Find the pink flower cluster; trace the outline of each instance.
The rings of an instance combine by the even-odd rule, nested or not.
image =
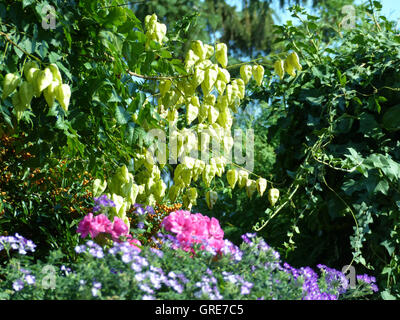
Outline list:
[[[188,211],[182,210],[178,210],[173,212],[163,219],[162,226],[168,231],[176,234],[176,237],[179,242],[182,249],[186,251],[192,251],[192,245],[196,243],[202,243],[201,249],[204,250],[206,245],[210,246],[212,248],[218,253],[225,245],[224,239],[224,233],[220,226],[219,221],[213,217],[210,220],[210,218],[199,213],[192,214]]]
[[[132,246],[142,246],[139,240],[135,239],[129,234],[129,230],[128,226],[124,223],[122,219],[115,217],[112,223],[105,214],[101,214],[94,216],[91,212],[83,218],[83,220],[78,224],[77,232],[80,233],[82,238],[85,238],[89,233],[92,239],[94,239],[100,234],[110,234],[113,241],[120,241],[120,237],[123,235]]]

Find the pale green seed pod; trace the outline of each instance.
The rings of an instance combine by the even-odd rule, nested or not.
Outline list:
[[[62,84],[60,85],[59,85],[55,88],[56,98],[59,102],[62,108],[67,112],[71,95],[71,90],[69,85],[67,84]]]
[[[19,92],[21,104],[26,105],[24,106],[29,106],[33,97],[33,87],[29,82],[25,81],[24,80],[20,87]]]
[[[231,169],[229,170],[228,170],[226,174],[227,178],[227,180],[232,189],[234,189],[235,186],[239,176],[237,170]]]
[[[256,183],[257,185],[257,190],[260,196],[262,196],[265,191],[267,187],[267,180],[263,178],[259,178]]]
[[[270,188],[268,192],[268,199],[272,207],[273,206],[274,206],[278,200],[279,198],[279,190],[275,188]]]
[[[246,183],[246,192],[247,196],[251,199],[255,191],[257,190],[256,181],[251,179],[248,179]]]
[[[252,70],[253,76],[259,86],[261,85],[264,75],[264,70],[263,66],[259,65],[254,65]]]
[[[40,93],[41,92],[46,88],[46,87],[50,85],[53,80],[53,76],[51,71],[50,68],[45,68],[44,70],[40,70],[36,78],[35,79],[37,82],[37,87]]]
[[[243,80],[246,85],[250,80],[252,76],[252,66],[248,65],[242,65],[240,69],[240,73],[241,77]]]
[[[284,62],[284,66],[285,72],[287,72],[290,76],[295,77],[296,75],[296,71],[294,67],[291,63],[289,59],[287,58]]]
[[[296,52],[292,52],[288,57],[290,63],[293,67],[299,71],[303,70],[302,69],[302,67],[299,62],[299,58]]]
[[[3,84],[3,89],[2,98],[3,100],[7,98],[17,87],[20,81],[20,79],[18,75],[17,74],[9,73],[4,77]]]
[[[218,43],[216,46],[216,50],[215,55],[216,55],[216,59],[220,65],[225,69],[228,63],[227,48],[226,44],[222,43]]]
[[[212,209],[216,202],[218,198],[218,196],[217,192],[213,191],[208,191],[206,194],[206,202],[210,210]]]
[[[62,83],[62,78],[61,74],[57,65],[53,63],[49,65],[49,68],[51,72],[53,77],[53,81],[59,81],[57,82]]]
[[[277,60],[274,64],[274,69],[275,73],[277,73],[281,80],[283,79],[285,71],[284,66],[284,61],[282,60]]]

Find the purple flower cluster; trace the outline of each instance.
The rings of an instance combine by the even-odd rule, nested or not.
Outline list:
[[[357,278],[358,282],[363,282],[369,285],[370,285],[371,288],[373,292],[378,292],[378,287],[376,284],[376,278],[372,276],[369,276],[366,274],[362,275],[357,275]]]
[[[106,195],[103,195],[97,198],[94,198],[95,205],[93,208],[93,212],[97,212],[101,210],[103,208],[111,207],[115,207],[116,206],[114,202],[107,197]]]
[[[120,253],[123,255],[137,255],[140,251],[134,246],[133,246],[128,242],[114,242],[113,245],[108,251],[110,254],[115,255],[118,253]]]
[[[153,207],[149,206],[144,207],[143,205],[137,203],[133,205],[135,209],[135,211],[139,216],[143,216],[147,214],[153,214],[155,213]]]
[[[284,263],[283,267],[286,272],[292,275],[295,280],[299,278],[303,278],[303,286],[302,288],[304,293],[303,300],[337,300],[338,297],[336,295],[321,291],[318,284],[318,275],[309,267],[303,267],[299,269],[295,269],[288,264]]]
[[[85,243],[87,244],[76,246],[75,248],[75,252],[79,254],[80,253],[87,252],[92,256],[96,258],[100,259],[104,257],[104,252],[102,247],[93,241],[91,240],[90,240]]]
[[[224,278],[224,280],[231,283],[241,287],[241,294],[244,295],[250,294],[251,288],[252,288],[254,284],[250,282],[246,281],[239,275],[235,275],[232,273],[223,271],[222,274]]]
[[[130,267],[137,272],[135,275],[135,280],[139,283],[137,287],[146,294],[141,299],[154,299],[155,290],[159,290],[164,285],[172,289],[178,293],[182,294],[184,290],[184,285],[189,281],[183,273],[176,273],[171,271],[166,275],[162,269],[151,265],[145,271],[141,268],[149,266],[147,262],[143,257],[137,256],[135,260]]]
[[[19,271],[21,271],[24,275],[24,277],[22,279],[18,279],[13,282],[12,286],[14,290],[14,291],[18,291],[22,290],[25,286],[25,283],[29,285],[35,285],[36,281],[36,280],[35,276],[30,274],[32,272],[29,270],[25,270],[27,269],[20,268]]]
[[[208,297],[208,299],[213,300],[222,300],[223,298],[218,289],[217,283],[217,279],[213,276],[212,272],[209,268],[207,271],[207,275],[202,276],[201,281],[195,282],[195,286],[200,289],[198,290],[193,294],[197,298],[201,298],[204,296]]]
[[[325,281],[327,284],[329,290],[337,289],[339,294],[344,294],[347,290],[349,286],[348,280],[347,279],[345,275],[341,272],[335,269],[327,267],[327,266],[320,264],[316,266],[324,273],[325,277]]]
[[[250,245],[251,247],[254,243],[253,244],[253,240],[256,236],[256,233],[245,233],[247,234],[243,234],[241,237],[243,241],[244,242]]]
[[[4,249],[8,250],[12,249],[14,250],[18,250],[18,253],[24,255],[28,252],[34,252],[36,247],[36,246],[32,241],[25,238],[17,233],[13,236],[0,236],[0,252]]]
[[[224,255],[231,255],[232,258],[233,256],[233,260],[238,261],[242,260],[243,252],[235,245],[230,241],[226,239],[224,241],[224,245],[221,250],[221,253]]]
[[[94,297],[99,296],[100,288],[101,290],[102,284],[99,282],[93,281],[93,285],[91,290],[93,298]]]

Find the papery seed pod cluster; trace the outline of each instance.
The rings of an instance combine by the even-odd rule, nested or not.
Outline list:
[[[245,74],[234,80],[228,70],[228,49],[225,43],[210,45],[198,40],[192,42],[183,61],[188,76],[164,78],[158,82],[157,96],[154,102],[159,115],[169,125],[168,146],[167,155],[169,160],[173,159],[176,164],[172,167],[173,184],[168,188],[160,177],[160,166],[143,146],[134,156],[135,168],[134,183],[130,177],[127,181],[117,179],[118,175],[107,181],[107,188],[104,192],[108,192],[118,200],[122,197],[128,208],[134,197],[129,194],[134,189],[135,201],[149,206],[166,199],[172,202],[181,201],[187,209],[197,204],[198,190],[194,187],[194,183],[203,183],[207,188],[211,188],[214,179],[224,174],[227,161],[224,155],[230,153],[233,146],[233,138],[231,132],[234,116],[245,96],[245,87],[252,77],[260,86],[264,76],[264,68],[260,65],[251,65],[245,66]],[[166,26],[158,22],[157,16],[154,14],[145,18],[146,45],[147,49],[153,40],[162,44],[166,39]],[[265,191],[263,185],[251,180],[247,186],[248,176],[234,172],[228,175],[233,175],[230,179],[237,180],[240,187],[246,187],[250,197],[257,190],[261,194]],[[212,143],[218,144],[222,147],[224,154],[215,155],[208,151]],[[217,194],[210,191],[205,198],[211,209],[217,198]],[[204,152],[208,152],[205,160],[191,157],[192,152]],[[101,190],[103,185],[99,184],[97,189]],[[181,128],[182,123],[186,124],[186,128]],[[121,189],[122,184],[126,190]]]
[[[158,22],[158,18],[157,17],[154,13],[153,15],[149,15],[145,17],[145,26],[146,34],[145,34],[148,41],[147,40],[146,47],[150,46],[149,45],[149,41],[152,40],[157,42],[161,44],[163,41],[167,31],[166,25]]]
[[[11,95],[11,99],[18,119],[20,119],[24,111],[30,108],[33,97],[38,98],[40,97],[42,93],[49,107],[52,108],[54,104],[55,100],[57,100],[66,113],[67,113],[71,95],[70,85],[62,83],[62,79],[61,74],[56,64],[51,64],[42,70],[41,70],[36,62],[32,61],[25,62],[23,69],[23,74],[26,80],[19,78],[21,77],[17,74],[8,73],[4,78],[2,99],[5,99]]]
[[[274,70],[276,74],[281,78],[279,79],[283,79],[285,72],[289,74],[290,76],[295,77],[296,75],[296,70],[301,71],[302,67],[299,61],[299,58],[296,52],[291,52],[293,53],[289,54],[285,60],[279,60],[275,61],[274,66]]]
[[[254,194],[256,190],[261,197],[264,193],[267,187],[267,180],[261,177],[256,180],[249,179],[249,172],[245,170],[231,169],[227,171],[226,176],[228,183],[233,190],[237,184],[241,188],[246,188],[246,193],[249,198],[252,198],[253,194]]]

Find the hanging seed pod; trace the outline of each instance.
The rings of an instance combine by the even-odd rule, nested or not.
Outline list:
[[[263,78],[264,74],[264,70],[263,66],[259,65],[254,65],[252,71],[252,75],[253,73],[254,78],[259,86],[261,85]]]
[[[278,200],[279,198],[279,190],[274,188],[270,188],[268,192],[268,199],[272,207],[273,206],[274,206]]]
[[[225,69],[228,63],[227,51],[227,47],[226,44],[222,43],[218,43],[216,46],[216,50],[215,55],[216,55],[216,59],[220,65]]]
[[[64,84],[57,86],[55,89],[56,97],[64,111],[68,112],[68,107],[71,95],[71,90],[68,84]]]
[[[288,58],[290,63],[293,67],[299,71],[303,70],[302,69],[302,67],[299,62],[299,58],[296,52],[292,52],[289,56]]]
[[[191,209],[193,204],[192,203],[188,196],[185,194],[182,196],[183,206],[186,208],[190,211]]]
[[[8,73],[4,78],[3,83],[3,89],[2,98],[3,100],[7,98],[17,87],[19,83],[20,79],[18,75],[12,73]]]
[[[51,108],[53,107],[56,96],[56,94],[55,90],[59,84],[58,82],[54,81],[43,91],[43,94],[47,103],[50,109]]]
[[[152,190],[155,196],[158,201],[161,201],[165,194],[166,188],[166,186],[164,182],[161,179],[156,182],[155,183]]]
[[[29,83],[27,81],[23,81],[23,82],[20,87],[19,92],[20,97],[20,101],[22,105],[29,106],[33,97],[33,86]]]
[[[208,122],[209,120],[210,124],[212,124],[217,120],[219,115],[219,111],[215,108],[212,106],[209,107],[208,118]]]
[[[198,107],[193,105],[194,104],[189,103],[187,106],[186,115],[186,120],[188,125],[192,122],[197,118],[199,113],[199,109]]]
[[[180,191],[180,188],[175,185],[172,185],[169,190],[169,198],[171,201],[172,202],[176,202],[178,196]]]
[[[214,178],[216,172],[215,171],[214,167],[210,165],[206,165],[205,168],[202,173],[202,177],[203,181],[207,187],[209,187],[213,178]]]
[[[207,50],[208,49],[204,48],[202,41],[198,40],[191,42],[191,48],[196,55],[202,60],[206,59]]]
[[[192,81],[193,86],[196,87],[200,85],[204,81],[205,77],[205,71],[202,69],[196,66],[194,72],[193,76]]]
[[[103,181],[99,179],[95,179],[93,183],[92,189],[92,193],[93,197],[98,197],[104,192],[107,187],[107,183],[105,180]]]
[[[211,58],[214,54],[214,47],[210,45],[206,44],[204,44],[204,48],[206,52],[206,57],[204,58],[208,59]]]
[[[204,80],[201,85],[204,95],[208,95],[209,91],[210,92],[216,81],[218,76],[218,67],[215,65],[213,65],[205,71],[205,75]]]
[[[56,82],[62,83],[62,79],[61,74],[57,65],[53,63],[53,64],[48,65],[53,77],[53,81],[58,81]]]
[[[200,58],[195,54],[193,50],[190,49],[187,54],[186,57],[185,62],[185,66],[188,71]]]
[[[33,78],[33,73],[38,70],[39,70],[39,67],[37,63],[33,61],[29,61],[25,63],[23,71],[25,77],[28,82],[32,84]]]
[[[197,189],[193,187],[191,188],[189,188],[186,193],[187,197],[189,198],[192,203],[196,202],[196,200],[198,196]]]
[[[252,76],[252,67],[249,65],[242,65],[240,69],[240,73],[241,77],[243,80],[246,85],[250,80]]]
[[[48,68],[43,69],[45,70],[40,70],[36,78],[35,79],[37,83],[37,87],[40,93],[41,92],[46,88],[46,87],[50,85],[53,80],[53,76],[51,70]]]
[[[218,198],[218,196],[217,192],[213,191],[208,191],[206,194],[206,202],[210,210],[212,209],[216,202]]]
[[[160,83],[159,87],[160,93],[162,97],[170,90],[172,84],[171,80],[167,79],[168,80],[161,80]]]
[[[239,177],[237,170],[233,169],[231,169],[226,172],[227,180],[232,189],[234,189],[235,186],[237,181],[238,181],[238,175]]]
[[[224,92],[226,87],[226,83],[225,82],[221,80],[217,80],[215,84],[215,87],[219,95],[222,95]]]
[[[281,80],[283,79],[285,71],[284,66],[284,61],[282,60],[277,60],[274,64],[274,69],[275,73],[277,73]]]
[[[238,89],[238,93],[237,96],[241,99],[243,99],[245,95],[245,84],[243,80],[239,78],[235,80],[235,84],[236,84]]]
[[[255,191],[257,190],[256,181],[251,179],[248,179],[246,183],[246,192],[247,196],[251,199]]]
[[[294,67],[291,63],[289,59],[287,58],[284,62],[284,68],[285,70],[290,76],[295,77],[296,75],[296,71]]]
[[[262,196],[265,191],[267,187],[267,180],[263,178],[259,178],[256,183],[257,185],[257,190],[260,196]]]
[[[249,173],[247,171],[243,170],[239,170],[238,175],[238,184],[239,188],[242,188],[246,186],[248,178]]]
[[[230,81],[230,75],[229,71],[223,68],[218,68],[218,77],[217,79],[222,81],[226,83],[229,83]]]

